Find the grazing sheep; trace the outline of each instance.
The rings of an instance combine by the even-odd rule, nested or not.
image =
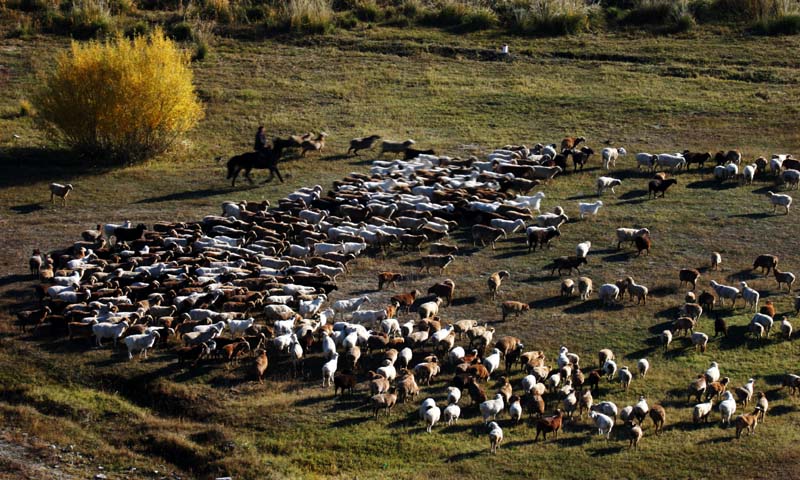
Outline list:
[[[742,297],[745,303],[745,308],[750,304],[753,308],[754,313],[758,309],[758,305],[760,297],[760,294],[756,290],[749,287],[745,281],[740,282],[741,292]]]
[[[756,313],[751,320],[750,325],[760,325],[768,337],[774,323],[773,317],[760,313]]]
[[[604,191],[610,188],[613,194],[615,191],[615,187],[621,185],[621,180],[609,177],[602,176],[598,178],[596,183],[597,187],[597,196],[601,196]]]
[[[785,272],[778,270],[777,266],[774,266],[773,271],[774,276],[778,284],[778,289],[780,290],[782,284],[786,284],[788,288],[788,292],[791,293],[792,286],[796,278],[794,274],[790,272]]]
[[[781,320],[781,330],[782,334],[786,337],[787,340],[791,340],[791,338],[793,330],[792,324],[788,321],[787,317],[783,316]]]
[[[598,295],[604,306],[609,306],[613,305],[617,303],[620,291],[619,287],[613,284],[603,284],[598,291]]]
[[[604,414],[597,411],[590,411],[589,415],[595,424],[598,430],[598,435],[605,436],[608,441],[610,439],[610,435],[614,425],[614,420],[610,417]]]
[[[710,382],[717,382],[720,378],[720,373],[719,366],[717,362],[711,362],[709,367],[705,373],[705,378]]]
[[[623,366],[617,371],[618,378],[623,389],[627,391],[633,378],[633,374],[630,371],[627,366]]]
[[[650,236],[650,231],[646,228],[637,229],[629,228],[618,228],[616,231],[616,235],[618,242],[617,250],[621,249],[621,244],[624,242],[629,242],[633,243],[637,237]]]
[[[147,350],[153,346],[160,336],[159,331],[153,331],[149,333],[137,335],[133,335],[123,338],[128,351],[128,359],[132,361],[134,352],[139,352],[140,359],[141,358],[147,359]]]
[[[633,448],[638,451],[638,445],[641,440],[643,436],[643,431],[640,425],[637,425],[630,421],[625,424],[627,428],[627,433],[629,440],[629,448]]]
[[[396,404],[399,396],[395,393],[393,388],[387,392],[374,395],[370,398],[372,405],[374,418],[378,418],[380,410],[384,410],[387,416],[389,415],[391,410]]]
[[[580,258],[586,258],[592,245],[590,241],[585,241],[580,243],[576,247],[576,256]]]
[[[454,261],[455,257],[452,255],[427,255],[420,258],[420,267],[419,272],[422,272],[423,268],[427,273],[430,273],[430,267],[438,267],[440,270],[440,274]]]
[[[670,171],[674,171],[676,168],[679,170],[686,165],[686,160],[680,152],[675,154],[658,154],[654,166],[657,167],[665,167],[670,169]]]
[[[666,418],[666,413],[664,408],[660,405],[656,404],[651,407],[649,413],[654,425],[655,429],[655,434],[658,435],[663,431],[664,425]]]
[[[800,185],[800,171],[793,169],[788,169],[781,173],[781,179],[788,185],[790,189],[798,189]]]
[[[493,301],[496,297],[500,287],[503,280],[510,277],[510,273],[504,270],[493,273],[488,279],[487,282],[490,294]]]
[[[553,432],[556,440],[558,437],[558,431],[561,429],[563,420],[563,412],[560,410],[556,410],[556,415],[547,417],[542,417],[537,420],[536,427],[537,433],[534,441],[537,442],[540,434],[542,434],[545,441],[547,433]]]
[[[488,426],[489,430],[490,446],[490,452],[495,455],[499,445],[503,439],[503,432],[496,422],[491,422]]]
[[[602,149],[601,153],[603,165],[603,169],[608,170],[612,167],[615,167],[616,160],[621,156],[627,155],[626,149],[622,147],[616,148],[608,147],[603,149]]]
[[[531,226],[526,229],[526,241],[528,248],[528,253],[536,250],[537,246],[543,248],[545,245],[549,248],[552,239],[560,236],[560,232],[556,226],[541,227],[535,226]]]
[[[707,423],[711,413],[713,409],[713,400],[709,400],[704,403],[699,403],[694,406],[692,414],[693,423],[697,424],[701,422]]]
[[[720,284],[713,280],[710,281],[710,285],[715,291],[720,300],[722,306],[724,306],[724,300],[729,298],[732,302],[732,308],[735,307],[736,298],[739,296],[739,289],[734,287]]]
[[[761,409],[757,406],[752,413],[747,413],[737,416],[734,422],[736,429],[736,438],[739,439],[742,431],[747,429],[749,435],[753,435],[758,422],[758,419],[761,413]]]
[[[455,424],[460,417],[461,412],[461,408],[457,404],[451,403],[445,408],[444,413],[444,420],[448,426]]]
[[[759,398],[757,402],[758,407],[761,409],[759,417],[760,416],[759,420],[764,423],[766,414],[769,408],[769,403],[764,392],[759,392]]]
[[[69,194],[74,188],[72,184],[63,185],[58,183],[52,183],[48,186],[51,194],[50,197],[51,204],[54,203],[54,198],[57,197],[61,198],[62,202],[62,206],[66,206],[66,199]]]
[[[429,406],[424,412],[423,417],[426,424],[426,429],[427,433],[431,433],[433,427],[439,420],[441,416],[441,409],[434,404],[433,406]]]
[[[560,295],[563,297],[570,297],[574,295],[576,288],[575,282],[571,279],[566,279],[561,282]]]
[[[591,411],[600,413],[612,419],[612,423],[614,423],[619,413],[618,407],[612,402],[608,401],[604,401],[599,403],[592,406]]]
[[[338,353],[335,352],[331,354],[331,358],[323,365],[322,370],[322,374],[323,380],[322,387],[324,388],[329,387],[333,385],[334,375],[336,373],[338,364]]]
[[[692,283],[692,290],[696,290],[696,281],[700,278],[701,274],[697,269],[690,269],[680,269],[679,274],[680,286],[682,287],[684,283]]]
[[[635,283],[633,278],[629,276],[625,280],[627,288],[631,301],[635,296],[637,300],[637,305],[641,303],[646,305],[647,297],[649,290],[646,286],[637,284]]]
[[[505,321],[507,316],[513,313],[517,318],[521,314],[529,310],[530,306],[526,303],[521,302],[517,301],[506,301],[501,304],[502,321]]]
[[[696,350],[698,349],[702,352],[706,352],[707,344],[709,339],[708,335],[701,332],[693,332],[691,335],[691,340],[694,345]]]
[[[650,199],[652,194],[653,198],[658,198],[658,194],[660,193],[663,199],[668,188],[678,183],[676,179],[671,178],[662,181],[657,179],[651,180],[648,185],[648,199]]]
[[[585,215],[594,216],[598,214],[599,209],[603,206],[603,203],[600,199],[592,203],[579,202],[579,218],[584,219]]]
[[[722,260],[721,254],[718,252],[712,252],[711,257],[711,269],[714,270],[718,270]]]
[[[493,400],[487,400],[480,404],[479,408],[485,424],[488,423],[489,419],[495,419],[498,414],[502,412],[505,407],[504,398],[502,394],[498,393]]]
[[[766,194],[770,201],[773,206],[773,213],[776,213],[777,207],[781,206],[785,208],[785,214],[788,215],[790,206],[792,202],[792,197],[786,194],[776,194],[769,190]]]
[[[744,386],[736,388],[735,391],[738,401],[742,402],[742,406],[746,407],[751,400],[754,393],[754,388],[755,380],[751,377]]]
[[[660,337],[660,342],[664,347],[664,351],[668,351],[667,350],[673,338],[672,333],[670,330],[663,330],[659,337]]]
[[[562,152],[565,150],[571,150],[577,147],[581,143],[586,141],[585,137],[580,136],[578,137],[565,137],[561,142],[560,147]]]
[[[636,156],[637,165],[637,169],[641,170],[642,166],[649,170],[654,170],[658,157],[657,155],[653,155],[648,153],[637,153]]]
[[[649,370],[650,366],[649,362],[647,359],[643,358],[637,362],[637,368],[639,372],[641,378],[644,378]]]
[[[593,288],[593,284],[591,279],[587,277],[579,277],[578,282],[578,290],[580,294],[580,299],[584,301],[588,299],[592,292]]]

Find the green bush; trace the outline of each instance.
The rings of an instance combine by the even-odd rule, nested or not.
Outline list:
[[[498,18],[495,12],[487,8],[478,8],[471,11],[463,17],[460,26],[460,30],[465,31],[477,31],[492,28],[498,24]]]
[[[446,1],[438,6],[438,8],[433,8],[426,11],[420,16],[421,23],[431,26],[440,27],[453,27],[460,31],[472,31],[490,28],[498,23],[498,18],[495,12],[490,9],[473,6],[469,4],[452,1]],[[415,9],[407,3],[409,9]]]
[[[333,10],[330,0],[290,0],[287,9],[288,20],[291,30],[301,33],[317,34],[330,33],[335,27]]]
[[[192,28],[191,24],[185,21],[183,21],[173,24],[169,28],[169,35],[173,40],[180,41],[189,41],[193,39],[193,35]]]
[[[800,34],[800,15],[796,14],[786,15],[772,19],[766,19],[755,22],[752,28],[753,32],[760,35],[795,35]]]
[[[353,10],[354,15],[360,20],[366,22],[377,22],[382,16],[382,12],[380,8],[374,0],[360,0],[354,5]]]
[[[138,20],[129,26],[125,31],[125,36],[129,38],[139,35],[146,35],[150,30],[150,25],[146,21],[142,20]]]
[[[358,19],[355,14],[351,11],[337,13],[335,22],[337,27],[349,30],[355,28],[358,24]]]

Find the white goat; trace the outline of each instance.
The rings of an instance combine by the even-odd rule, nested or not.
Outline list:
[[[599,209],[603,206],[603,203],[600,199],[592,203],[579,202],[579,215],[581,219],[584,219],[585,215],[594,216],[598,214]]]

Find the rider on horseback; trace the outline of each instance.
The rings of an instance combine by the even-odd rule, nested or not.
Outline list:
[[[259,126],[257,132],[255,136],[255,141],[254,150],[258,152],[263,152],[267,147],[267,139],[266,135],[264,131],[264,125]]]

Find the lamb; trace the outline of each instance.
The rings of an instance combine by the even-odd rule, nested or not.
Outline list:
[[[606,437],[607,440],[610,439],[610,435],[614,425],[614,420],[608,416],[604,414],[597,411],[590,411],[589,416],[594,422],[598,430],[598,434]]]
[[[779,205],[785,208],[785,214],[788,215],[790,206],[792,202],[792,197],[786,194],[776,194],[769,190],[766,194],[770,201],[773,206],[773,213],[775,213]]]
[[[598,178],[596,183],[597,187],[597,197],[601,196],[604,191],[610,188],[613,194],[615,191],[615,187],[621,185],[621,180],[609,177],[602,176]]]
[[[381,138],[379,135],[372,135],[367,137],[357,138],[350,140],[350,148],[347,150],[346,155],[349,155],[351,151],[357,156],[359,150],[365,150],[373,148],[375,142]]]
[[[153,331],[149,333],[137,335],[133,335],[123,338],[128,351],[128,359],[132,361],[134,352],[139,352],[140,359],[141,358],[147,359],[147,350],[153,346],[160,336],[159,331]]]
[[[395,154],[403,153],[412,145],[416,143],[414,140],[409,139],[403,142],[386,140],[382,141],[381,146],[381,150],[378,156],[383,156],[387,152]]]
[[[598,291],[598,295],[604,306],[610,306],[616,304],[619,296],[620,290],[616,285],[612,284],[603,284]]]
[[[618,228],[616,231],[617,241],[618,239],[618,245],[617,250],[621,249],[621,244],[624,242],[634,242],[637,237],[647,236],[651,235],[649,229],[645,228],[636,229],[630,228]]]
[[[753,308],[754,313],[758,309],[758,305],[760,297],[759,292],[749,287],[746,282],[742,281],[740,283],[741,290],[741,294],[745,302],[745,308],[750,304]]]
[[[603,165],[603,169],[608,170],[612,167],[614,167],[617,159],[621,156],[627,155],[626,149],[622,147],[616,148],[607,147],[602,150],[601,153]]]
[[[578,290],[580,294],[580,299],[584,301],[588,299],[592,292],[593,288],[593,284],[591,279],[587,277],[579,277],[578,282]]]
[[[502,317],[502,321],[505,321],[507,316],[512,313],[517,317],[522,313],[528,311],[531,307],[526,303],[515,301],[506,301],[501,304]]]
[[[603,206],[603,203],[600,199],[592,203],[579,202],[579,218],[584,219],[585,215],[594,216],[598,214],[599,209]]]
[[[54,203],[54,198],[59,197],[62,201],[62,206],[66,206],[66,199],[69,194],[74,188],[72,184],[68,184],[64,185],[57,183],[51,183],[49,186],[50,194],[51,192],[50,199],[51,204]]]
[[[724,307],[724,299],[731,299],[732,303],[732,308],[735,307],[736,298],[738,297],[739,293],[739,289],[734,287],[720,284],[713,280],[710,281],[710,285],[715,291],[720,300],[721,303]]]
[[[503,280],[510,277],[510,273],[504,270],[502,271],[495,272],[488,278],[487,282],[489,290],[492,299],[493,301],[496,297],[500,287]]]
[[[777,266],[773,266],[773,272],[774,276],[778,284],[778,289],[780,290],[782,284],[786,284],[788,288],[788,292],[791,293],[792,286],[796,278],[794,274],[790,272],[785,272],[778,270]]]

